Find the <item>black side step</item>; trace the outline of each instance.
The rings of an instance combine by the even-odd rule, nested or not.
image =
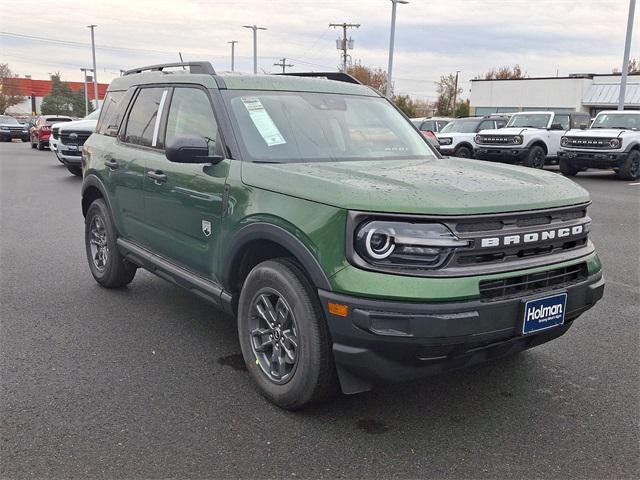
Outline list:
[[[177,265],[154,253],[126,239],[118,238],[117,244],[123,256],[128,260],[137,265],[162,278],[188,290],[213,304],[227,313],[233,315],[232,295],[227,292],[218,284],[181,266]]]

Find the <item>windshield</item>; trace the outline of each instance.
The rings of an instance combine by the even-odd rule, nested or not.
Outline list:
[[[516,114],[512,116],[507,125],[507,127],[520,127],[543,128],[547,128],[551,115],[549,114]]]
[[[601,113],[598,114],[591,127],[595,129],[602,128],[624,129],[635,130],[640,128],[640,113],[631,114],[633,113]]]
[[[283,163],[296,162],[396,159],[410,159],[435,158],[435,155],[424,139],[398,111],[383,98],[376,97],[302,92],[227,91],[223,92],[232,112],[234,127],[240,138],[244,155],[251,161]]]
[[[97,120],[99,117],[100,113],[100,109],[97,109],[88,115],[83,118],[83,120]]]
[[[442,129],[440,133],[444,134],[449,133],[475,133],[478,126],[481,121],[480,119],[459,119],[453,121],[449,123]]]
[[[0,115],[0,123],[5,124],[19,124],[19,122],[14,118],[10,116],[2,115]]]

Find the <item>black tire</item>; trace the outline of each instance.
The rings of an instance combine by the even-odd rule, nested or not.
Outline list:
[[[455,157],[466,158],[470,158],[474,155],[471,149],[465,146],[461,146],[455,150],[454,155]]]
[[[570,164],[567,160],[563,159],[559,159],[559,168],[561,172],[564,176],[567,176],[572,177],[577,175],[580,170],[580,169]]]
[[[116,243],[117,235],[108,209],[103,199],[97,199],[89,207],[85,220],[85,243],[87,258],[92,275],[99,284],[106,288],[119,288],[128,284],[134,279],[137,267],[123,258],[119,252]],[[103,255],[98,256],[92,250],[92,239],[101,243],[95,248],[106,247]],[[102,228],[97,228],[99,235],[92,233],[93,228],[98,224],[93,222],[99,222]]]
[[[546,155],[543,148],[539,145],[535,145],[531,147],[529,152],[523,163],[526,167],[542,169],[544,167],[546,159]]]
[[[37,149],[40,151],[44,150],[44,148],[43,144],[39,139],[37,142]]]
[[[626,160],[622,166],[618,170],[617,174],[620,179],[627,180],[636,180],[640,178],[640,151],[634,150],[629,153]]]
[[[37,144],[33,141],[33,138],[31,138],[30,141],[31,147],[32,149],[36,149],[37,148]]]
[[[281,408],[294,410],[328,397],[336,391],[337,383],[330,338],[326,322],[316,294],[300,267],[290,259],[280,258],[266,261],[254,267],[245,280],[240,296],[238,308],[238,329],[241,348],[247,368],[263,395]],[[272,363],[268,360],[283,352],[288,353],[286,342],[295,338],[295,343],[288,343],[288,349],[294,353],[291,362],[282,361]],[[275,317],[270,317],[263,301],[266,296],[272,303],[274,298],[283,299],[284,308],[278,308],[279,300],[272,304]],[[267,318],[278,318],[271,329],[266,322]],[[291,312],[292,316],[288,322],[282,311]],[[290,368],[288,372],[279,379],[274,377]],[[258,315],[258,305],[266,315]],[[285,365],[281,371],[275,372],[281,363]],[[260,329],[267,333],[255,334]],[[257,345],[264,346],[261,351]]]
[[[23,138],[20,140],[24,143],[29,141],[29,139]]]
[[[82,177],[82,169],[80,166],[66,165],[67,170],[71,173],[76,176]]]

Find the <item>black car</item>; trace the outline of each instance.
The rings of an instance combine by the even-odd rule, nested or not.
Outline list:
[[[15,138],[21,139],[23,143],[29,141],[29,131],[27,126],[20,123],[13,117],[6,115],[0,115],[0,141],[6,142],[11,141]]]

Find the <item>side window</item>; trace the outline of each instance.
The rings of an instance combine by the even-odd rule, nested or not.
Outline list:
[[[493,129],[495,128],[495,124],[493,120],[485,120],[481,122],[476,130],[477,131],[485,130],[489,129]]]
[[[576,115],[572,117],[572,119],[571,124],[572,122],[571,128],[580,129],[584,129],[589,127],[590,121],[590,117],[587,115]]]
[[[437,125],[438,132],[442,130],[449,122],[447,121],[439,121],[438,120]]]
[[[214,154],[214,150],[217,139],[217,125],[208,95],[205,91],[198,88],[180,87],[176,87],[172,96],[171,103],[167,120],[165,144],[169,144],[176,136],[183,135],[195,135],[203,137],[208,140],[209,150],[209,154]]]
[[[125,91],[113,91],[107,93],[104,100],[96,128],[96,132],[102,134],[110,136],[115,136],[119,127],[120,122],[122,118],[122,111],[121,101],[124,95]]]
[[[163,106],[166,98],[167,92],[166,88],[143,88],[139,92],[132,107],[128,118],[125,132],[123,138],[124,142],[147,147],[153,147],[162,148],[163,146],[158,140],[158,135]]]
[[[570,129],[570,116],[567,114],[556,114],[554,118],[553,123],[554,125],[557,124],[561,125],[563,130],[567,130]]]
[[[503,120],[496,120],[496,128],[498,129],[506,127],[507,121]]]

